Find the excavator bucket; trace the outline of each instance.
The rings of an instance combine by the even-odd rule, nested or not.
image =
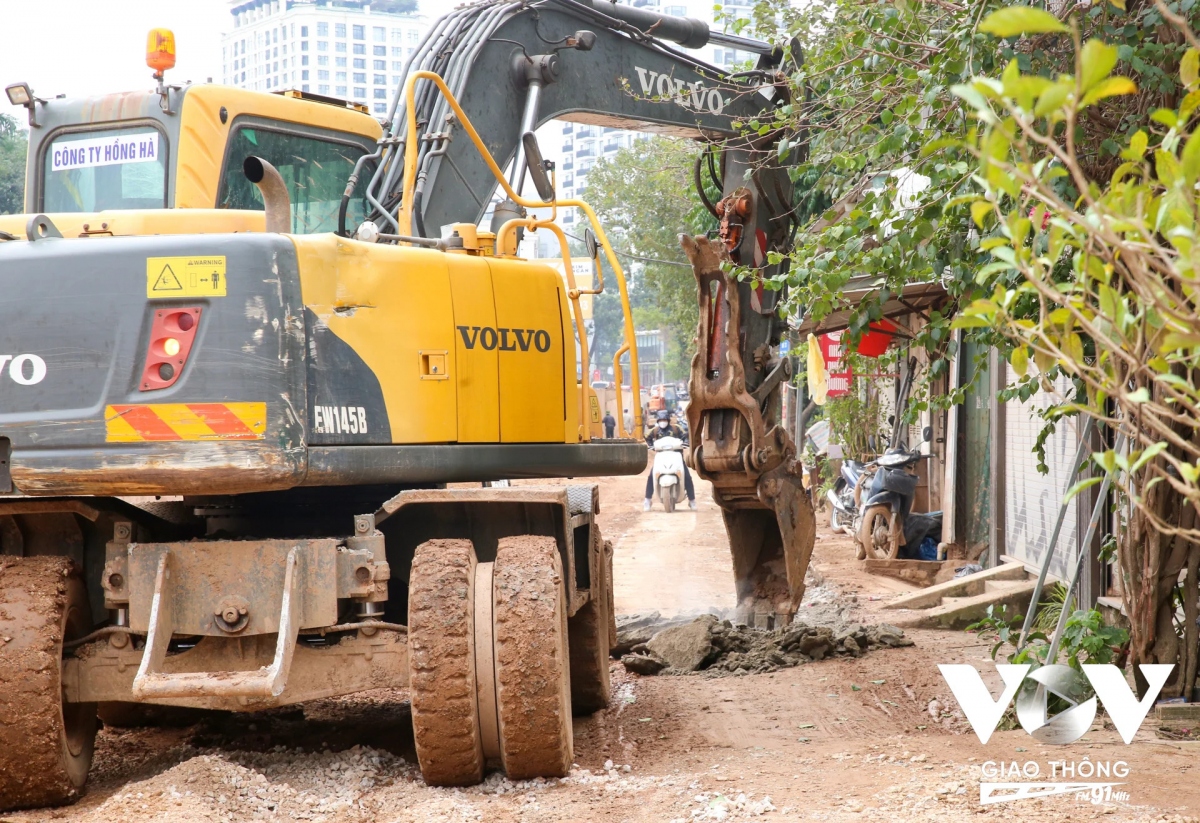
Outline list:
[[[796,447],[780,420],[780,388],[790,376],[790,361],[778,357],[767,339],[756,346],[745,342],[763,334],[755,316],[743,316],[743,305],[754,284],[739,281],[722,270],[722,262],[730,260],[726,248],[705,238],[680,238],[697,280],[699,302],[698,347],[692,363],[687,414],[691,435],[690,465],[713,485],[714,498],[722,508],[732,554],[739,622],[764,628],[790,624],[800,604],[815,538],[815,515],[811,500],[802,482],[802,466],[796,458]]]

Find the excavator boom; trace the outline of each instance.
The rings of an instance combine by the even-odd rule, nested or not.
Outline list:
[[[608,0],[494,0],[460,8],[440,20],[408,63],[408,73],[431,72],[443,79],[449,97],[431,82],[417,81],[411,98],[398,90],[377,153],[359,163],[376,162],[368,193],[374,223],[401,236],[437,237],[441,226],[464,220],[482,221],[491,207],[493,232],[525,213],[522,194],[530,136],[539,125],[554,119],[687,137],[707,143],[697,165],[697,181],[706,165],[723,194],[716,204],[705,202],[721,225],[720,242],[682,238],[696,277],[700,307],[688,413],[693,440],[690,462],[701,476],[711,481],[729,531],[740,620],[760,625],[790,622],[799,604],[815,534],[813,507],[803,484],[795,446],[781,420],[781,388],[790,379],[790,361],[777,354],[784,323],[777,311],[781,292],[762,286],[781,271],[769,253],[789,250],[795,230],[790,179],[775,150],[780,133],[745,133],[739,124],[770,117],[770,110],[788,102],[784,48],[710,30],[702,21],[665,16]],[[755,70],[731,74],[704,63],[671,44],[694,49],[714,42],[759,54]],[[507,195],[497,203],[495,175],[467,138],[449,99],[456,99],[502,168],[510,168]],[[722,262],[753,271],[751,278],[734,279]],[[416,120],[415,140],[407,125]]]

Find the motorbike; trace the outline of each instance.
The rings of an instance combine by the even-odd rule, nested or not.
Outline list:
[[[860,494],[860,483],[874,471],[876,466],[875,461],[863,462],[847,459],[842,461],[839,476],[831,489],[827,490],[826,497],[831,507],[830,514],[831,530],[853,536],[855,522],[858,516],[858,506]]]
[[[888,449],[874,461],[877,470],[867,483],[861,482],[861,515],[855,524],[856,552],[859,560],[869,556],[881,559],[895,559],[904,556],[920,559],[919,549],[926,536],[940,543],[942,512],[912,513],[918,481],[915,465],[925,456],[917,448],[910,451],[901,444]],[[925,427],[922,443],[931,440],[932,428]]]
[[[684,494],[684,462],[683,457],[684,441],[674,437],[663,437],[655,442],[652,448],[655,453],[652,471],[654,480],[654,491],[662,503],[666,512],[671,513]]]

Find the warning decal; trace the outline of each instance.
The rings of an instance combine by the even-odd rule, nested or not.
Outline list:
[[[110,405],[105,408],[106,442],[249,440],[265,439],[267,404],[260,402],[226,402],[216,403]]]
[[[222,297],[227,295],[226,261],[224,256],[208,257],[153,257],[147,259],[147,298],[198,297]]]

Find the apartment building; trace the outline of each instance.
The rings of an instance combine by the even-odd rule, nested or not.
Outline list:
[[[405,64],[429,29],[433,20],[422,14],[418,0],[233,0],[229,5],[232,23],[222,38],[223,82],[228,85],[267,92],[293,89],[350,100],[366,106],[377,116],[385,114],[395,89],[402,83]],[[426,0],[431,7],[439,4]]]

